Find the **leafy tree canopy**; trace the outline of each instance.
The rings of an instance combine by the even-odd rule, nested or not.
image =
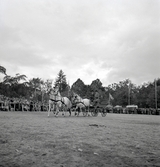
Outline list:
[[[75,91],[74,92],[79,94],[82,98],[90,98],[91,96],[92,90],[93,92],[97,89],[102,97],[105,101],[106,102],[109,97],[110,93],[113,97],[112,104],[115,105],[119,105],[124,106],[128,105],[129,100],[131,105],[132,104],[138,105],[138,107],[150,107],[154,108],[155,106],[155,91],[157,94],[157,103],[159,109],[160,107],[160,80],[159,78],[153,81],[154,82],[143,83],[142,85],[138,86],[137,86],[130,81],[132,80],[126,79],[117,83],[115,83],[111,84],[104,88],[100,79],[95,79],[97,80],[92,81],[91,85],[85,85],[83,81],[79,78],[78,78],[76,82],[71,86],[71,91]],[[16,74],[14,77],[6,75],[6,69],[2,66],[0,66],[0,72],[4,74],[5,74],[3,81],[3,82],[0,83],[0,94],[2,94],[9,97],[25,97],[27,98],[33,95],[36,97],[38,93],[38,98],[35,98],[36,100],[40,100],[45,98],[45,96],[48,97],[47,95],[47,91],[52,87],[52,80],[43,81],[41,78],[36,78],[30,79],[28,83],[27,81],[27,77],[26,75]],[[60,70],[57,76],[56,80],[54,84],[55,86],[59,86],[62,96],[68,96],[70,88],[66,81],[66,76],[62,70]]]
[[[57,77],[55,82],[54,85],[59,87],[60,92],[62,92],[66,90],[68,86],[67,82],[66,81],[66,76],[62,70],[60,70]]]

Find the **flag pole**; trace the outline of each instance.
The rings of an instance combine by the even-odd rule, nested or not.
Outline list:
[[[157,112],[157,82],[155,78],[155,104],[156,114]]]
[[[129,82],[128,89],[128,105],[130,105],[130,84]]]

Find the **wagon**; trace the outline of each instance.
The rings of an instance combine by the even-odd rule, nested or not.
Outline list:
[[[100,113],[102,117],[105,117],[106,116],[108,111],[106,107],[104,105],[94,106],[91,105],[89,108],[89,111],[87,107],[82,108],[81,107],[81,111],[83,115],[85,118],[88,114],[89,113],[92,115],[90,116],[97,117],[99,113]],[[78,116],[80,112],[79,110],[80,110],[78,107],[77,110],[79,112],[75,112],[75,116],[76,114]],[[75,111],[76,109],[76,108],[74,105],[72,108],[73,113]]]
[[[102,102],[95,105],[95,104],[93,105],[91,101],[88,99],[87,98],[83,99],[78,95],[79,94],[74,93],[72,98],[72,102],[75,106],[76,109],[80,109],[79,110],[77,114],[76,113],[74,114],[78,116],[81,111],[83,115],[83,116],[87,116],[89,112],[90,114],[91,112],[91,115],[95,117],[98,116],[99,113],[101,113],[102,117],[105,117],[107,113],[107,111],[106,104],[103,104]]]

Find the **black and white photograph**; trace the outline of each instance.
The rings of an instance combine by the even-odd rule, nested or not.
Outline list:
[[[0,167],[160,167],[160,0],[0,0]]]

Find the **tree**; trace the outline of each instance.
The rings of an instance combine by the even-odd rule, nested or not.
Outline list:
[[[71,88],[72,91],[77,93],[78,94],[82,97],[84,97],[86,92],[85,87],[85,85],[83,81],[82,81],[79,77],[75,83],[74,82]]]
[[[31,95],[32,93],[33,100],[37,101],[38,99],[40,102],[41,98],[41,88],[44,83],[44,81],[40,78],[34,78],[30,80],[29,79],[29,84],[31,91]]]
[[[102,82],[98,79],[97,79],[93,81],[92,82],[90,86],[92,90],[96,90],[97,88],[97,90],[102,89]]]
[[[6,75],[7,75],[6,72],[6,68],[4,68],[4,67],[0,65],[0,72]]]
[[[7,75],[4,77],[4,81],[2,81],[6,84],[13,85],[19,84],[21,80],[22,81],[26,81],[27,76],[25,75],[20,75],[18,72],[15,77],[12,77]]]
[[[48,91],[49,93],[49,91],[52,87],[52,80],[48,79],[46,81],[41,84],[41,96],[42,94],[41,100],[42,102],[50,100],[49,99]]]
[[[137,90],[135,85],[128,79],[127,79],[123,81],[121,81],[118,83],[114,83],[110,85],[107,87],[108,91],[108,92],[112,94],[114,98],[113,105],[120,105],[124,106],[128,105],[128,103],[136,104],[137,103],[136,100],[136,94]]]
[[[3,80],[5,81],[3,81],[4,87],[4,94],[8,96],[18,97],[23,96],[28,96],[27,85],[28,87],[27,83],[28,83],[26,80],[27,76],[26,78],[26,75],[20,75],[19,73],[14,77],[13,77],[6,75]]]
[[[62,70],[60,70],[57,77],[55,82],[54,85],[59,87],[60,92],[62,92],[66,90],[68,86],[67,82],[66,81],[66,76]]]
[[[157,81],[157,107],[160,108],[160,78],[158,78]]]
[[[47,92],[52,88],[52,80],[48,79],[44,82],[43,87],[44,91]]]
[[[160,79],[159,77],[156,81],[157,86],[160,86]]]

